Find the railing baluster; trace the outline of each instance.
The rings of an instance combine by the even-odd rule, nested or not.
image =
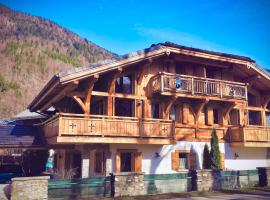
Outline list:
[[[194,78],[192,77],[191,81],[192,95],[194,95]]]

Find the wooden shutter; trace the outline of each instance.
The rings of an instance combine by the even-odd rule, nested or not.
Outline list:
[[[189,154],[189,163],[190,169],[194,169],[192,170],[196,169],[196,154],[192,152]]]
[[[134,153],[135,157],[134,155],[135,159],[135,172],[142,172],[142,153],[140,152],[136,152]]]
[[[221,168],[224,169],[225,167],[225,154],[223,153],[220,154],[221,160]]]
[[[213,117],[213,108],[209,106],[208,106],[206,110],[207,114],[206,112],[207,116],[207,125],[213,125],[214,120]]]
[[[183,106],[183,124],[188,124],[189,112],[189,105],[186,103],[184,103]]]
[[[116,152],[115,159],[116,173],[119,173],[120,171],[120,167],[121,163],[120,158],[120,152]]]
[[[171,153],[172,165],[172,170],[176,170],[175,171],[179,170],[179,153],[176,151]]]

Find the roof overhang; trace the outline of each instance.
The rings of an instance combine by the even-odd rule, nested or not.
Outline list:
[[[270,82],[270,77],[268,73],[264,70],[258,67],[255,62],[251,59],[247,57],[233,55],[208,51],[186,47],[181,46],[170,43],[164,43],[162,44],[154,45],[149,48],[133,53],[124,56],[120,59],[107,63],[99,65],[88,67],[77,68],[64,72],[54,75],[52,78],[45,86],[30,104],[28,107],[32,112],[39,110],[42,105],[46,103],[46,99],[51,98],[60,91],[68,84],[75,81],[79,81],[86,78],[97,75],[120,68],[123,68],[133,64],[165,55],[169,55],[172,53],[191,56],[194,56],[198,58],[204,58],[218,61],[222,61],[245,66],[250,69],[259,74]]]

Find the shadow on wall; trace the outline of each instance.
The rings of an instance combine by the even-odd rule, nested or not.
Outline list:
[[[195,149],[193,145],[192,143],[190,150],[190,152],[195,156],[194,160],[195,158],[195,167],[194,165],[195,169],[199,169],[200,167],[200,159],[198,158],[200,158],[198,153]]]

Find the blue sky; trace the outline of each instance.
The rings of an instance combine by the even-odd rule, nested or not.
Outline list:
[[[154,43],[169,41],[184,45],[210,50],[249,56],[256,60],[259,65],[270,69],[270,0],[215,0],[199,0],[193,1],[182,0],[169,1],[153,0],[143,1],[127,0],[123,1],[95,0],[89,1],[69,0],[0,0],[1,3],[15,10],[24,12],[49,19],[67,28],[81,36],[115,53],[122,54],[145,48]]]

